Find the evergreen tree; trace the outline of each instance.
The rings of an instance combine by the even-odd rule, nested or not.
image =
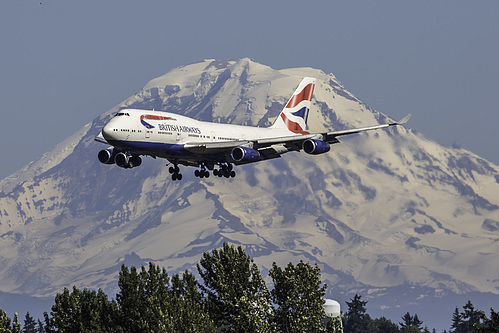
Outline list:
[[[460,327],[462,323],[462,316],[460,312],[459,311],[458,307],[456,307],[452,317],[452,321],[451,330],[450,332],[460,332]]]
[[[415,326],[408,326],[406,327],[401,329],[400,332],[407,333],[421,333],[421,330]]]
[[[42,332],[50,333],[54,333],[57,332],[55,327],[53,319],[49,316],[47,312],[45,312],[43,313],[45,325],[43,326],[43,330]],[[41,325],[40,327],[39,325],[39,331],[40,329]]]
[[[362,301],[361,298],[362,298],[360,295],[356,294],[352,300],[351,298],[349,303],[348,300],[346,303],[348,307],[347,315],[352,316],[356,316],[360,317],[366,314],[366,307],[367,301]]]
[[[477,323],[475,326],[476,331],[480,333],[499,333],[499,312],[494,312],[494,311],[491,307],[490,312],[490,319],[486,317],[487,316],[483,313],[481,314],[481,318],[483,321],[483,323],[479,325]]]
[[[409,312],[408,312],[402,317],[403,321],[403,322],[399,323],[401,328],[401,332],[410,332],[417,331],[413,329],[416,328],[419,333],[422,329],[422,327],[423,321],[419,320],[419,319],[416,313],[414,316],[411,316]]]
[[[360,295],[356,294],[353,298],[346,302],[348,307],[348,309],[344,317],[344,333],[377,333],[378,330],[374,322],[371,318],[366,312],[366,307],[367,301],[362,301]]]
[[[198,284],[194,276],[186,270],[180,278],[179,274],[174,275],[171,280],[172,284],[171,296],[173,312],[173,327],[175,332],[215,332],[216,330],[215,326],[208,313],[201,294],[198,289]]]
[[[21,333],[21,324],[19,322],[18,314],[17,311],[14,315],[14,316],[12,324],[12,333]]]
[[[24,333],[35,333],[37,332],[36,327],[36,322],[32,316],[30,315],[29,310],[26,314],[22,331]]]
[[[469,332],[475,332],[474,327],[475,325],[479,325],[481,321],[481,317],[483,313],[482,311],[478,310],[475,309],[472,303],[468,300],[467,304],[463,307],[464,312],[462,314],[463,322],[464,326],[463,327],[466,333]]]
[[[11,333],[11,326],[10,324],[11,320],[6,313],[6,312],[0,309],[0,333]]]
[[[44,333],[45,331],[45,329],[43,323],[39,318],[37,321],[37,328],[36,333]]]
[[[135,267],[128,268],[123,265],[120,273],[119,284],[120,290],[116,297],[120,311],[120,320],[121,326],[125,332],[215,332],[215,327],[208,314],[202,301],[202,296],[198,289],[197,281],[193,275],[186,271],[181,278],[178,274],[173,276],[170,283],[170,279],[164,268],[161,269],[153,263],[149,263],[148,271],[143,265],[139,273]]]
[[[120,290],[116,297],[120,312],[120,323],[125,332],[148,332],[171,331],[173,327],[173,323],[171,319],[168,298],[168,293],[169,277],[164,268],[162,269],[150,262],[148,272],[143,265],[139,273],[135,267],[131,267],[130,270],[124,265],[122,265],[118,283]]]
[[[475,326],[479,327],[483,313],[483,312],[475,309],[472,303],[469,300],[466,305],[463,306],[463,312],[459,313],[458,309],[457,307],[453,315],[452,326],[451,333],[471,333],[475,332]]]
[[[85,289],[81,291],[74,286],[71,293],[66,287],[63,292],[56,295],[55,300],[55,305],[52,306],[52,310],[49,317],[47,313],[44,313],[46,324],[46,331],[51,332],[119,332],[119,327],[116,326],[117,306],[115,302],[110,302],[105,294],[100,289],[98,292]]]
[[[224,243],[223,248],[219,250],[215,249],[211,253],[205,252],[197,266],[200,275],[204,283],[200,288],[207,296],[207,308],[217,327],[224,331],[233,332],[267,332],[271,330],[269,318],[271,310],[270,295],[258,268],[251,258],[245,253],[241,246],[237,247]]]
[[[384,317],[374,319],[374,324],[376,327],[378,332],[387,333],[396,333],[400,332],[399,327],[395,323],[388,319]]]
[[[274,312],[274,321],[282,332],[322,332],[326,330],[322,323],[326,315],[323,305],[326,285],[321,286],[322,282],[320,278],[320,269],[317,264],[313,267],[308,263],[301,261],[295,266],[291,263],[283,270],[274,262],[269,274],[272,278],[274,284],[274,288],[271,292],[273,302],[277,307]]]

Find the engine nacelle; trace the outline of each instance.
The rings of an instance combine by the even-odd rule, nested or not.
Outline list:
[[[117,154],[116,153],[115,161],[117,165],[123,168],[128,168],[129,159],[130,157],[128,154],[121,152]]]
[[[259,152],[253,149],[246,147],[236,147],[232,149],[231,156],[233,160],[237,162],[246,161],[252,161],[258,159],[260,156]]]
[[[111,146],[110,148],[109,148],[99,151],[98,156],[99,161],[104,164],[114,164],[115,162],[115,158],[116,154]]]
[[[303,150],[308,154],[313,154],[315,155],[325,153],[329,151],[330,149],[330,145],[326,142],[321,140],[313,139],[308,139],[303,142]]]
[[[142,161],[142,159],[137,155],[133,155],[129,158],[129,162],[128,164],[130,168],[136,167],[141,165]]]
[[[123,168],[132,168],[141,165],[142,159],[137,155],[131,155],[123,152],[119,152],[121,153],[116,154],[115,161],[117,165]]]

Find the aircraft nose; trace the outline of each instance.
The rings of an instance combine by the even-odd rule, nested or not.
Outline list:
[[[113,139],[114,126],[113,126],[109,123],[108,123],[103,127],[102,132],[103,137],[107,140]]]

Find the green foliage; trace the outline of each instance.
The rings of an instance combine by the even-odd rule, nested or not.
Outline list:
[[[409,312],[408,312],[402,317],[403,321],[404,322],[400,322],[401,332],[419,332],[423,329],[422,328],[423,321],[419,320],[419,319],[416,313],[414,316],[411,316]]]
[[[120,312],[119,321],[124,332],[214,332],[215,328],[205,309],[200,292],[197,287],[197,283],[193,275],[186,271],[182,277],[174,275],[171,280],[172,284],[170,287],[170,279],[164,268],[160,269],[156,264],[150,263],[147,271],[143,265],[139,273],[135,267],[128,268],[123,265],[121,270],[118,284],[120,288],[117,298]]]
[[[178,274],[173,276],[171,280],[172,284],[171,294],[173,313],[172,317],[173,323],[173,332],[215,332],[215,326],[212,320],[211,320],[203,302],[203,298],[198,289],[198,284],[194,276],[186,270],[182,277]]]
[[[241,247],[236,248],[232,245],[224,244],[222,249],[204,253],[197,267],[198,271],[204,282],[200,289],[206,293],[208,310],[216,325],[224,331],[231,332],[271,332],[271,327],[269,319],[271,311],[270,295],[257,266]]]
[[[12,333],[10,323],[11,321],[9,317],[7,316],[6,312],[0,309],[0,333]]]
[[[22,331],[24,333],[37,333],[36,326],[36,322],[29,312],[27,312],[25,317],[24,324]]]
[[[407,333],[421,333],[421,331],[418,327],[414,326],[406,326],[400,330],[400,332]]]
[[[499,333],[499,312],[494,312],[494,311],[491,307],[490,312],[490,319],[489,317],[488,319],[484,313],[481,314],[481,318],[483,322],[481,325],[475,324],[475,328],[477,332],[482,333]]]
[[[118,285],[120,290],[117,296],[117,300],[120,311],[120,317],[119,321],[125,332],[155,332],[173,329],[171,320],[170,322],[169,308],[167,303],[169,278],[164,267],[162,270],[154,264],[150,262],[148,272],[143,265],[139,273],[135,267],[131,267],[130,270],[124,265],[122,265]]]
[[[463,311],[459,312],[458,308],[455,309],[452,320],[452,333],[469,333],[476,332],[475,328],[480,326],[481,319],[484,313],[475,309],[472,303],[469,300],[466,305],[463,306]]]
[[[122,265],[118,283],[120,289],[115,300],[110,301],[103,291],[80,290],[75,287],[71,291],[65,288],[61,294],[57,294],[50,314],[44,313],[45,326],[39,319],[37,325],[28,312],[22,330],[16,313],[12,322],[5,312],[0,309],[0,333],[17,333],[96,332],[100,333],[143,332],[326,332],[336,333],[341,332],[341,317],[327,318],[323,306],[326,287],[320,279],[320,267],[301,261],[295,266],[290,262],[283,270],[274,263],[268,275],[273,279],[274,289],[269,293],[257,266],[241,247],[224,244],[222,249],[204,253],[198,265],[198,270],[204,284],[199,284],[193,274],[187,271],[169,277],[165,270],[152,263],[139,269]],[[348,309],[343,318],[343,333],[429,333],[430,331],[417,316],[407,312],[402,318],[401,327],[386,318],[371,319],[366,310],[366,302],[357,294],[347,302]],[[499,333],[499,314],[490,308],[490,319],[468,301],[461,312],[456,308],[453,314],[451,333]]]
[[[326,320],[325,331],[328,333],[339,333],[343,332],[342,323],[341,317],[337,316],[339,317],[326,318]]]
[[[367,301],[362,301],[360,295],[356,294],[349,302],[347,301],[348,310],[344,317],[344,333],[377,333],[378,330],[374,322],[371,318],[366,312],[366,307]]]
[[[44,333],[45,331],[45,329],[43,323],[40,319],[38,319],[37,324],[38,324],[37,328],[36,333]]]
[[[21,324],[19,323],[18,314],[16,313],[15,312],[14,317],[12,324],[12,333],[21,333]]]
[[[55,298],[55,305],[53,305],[50,318],[45,312],[46,331],[51,332],[57,331],[62,332],[120,332],[116,325],[117,309],[117,304],[113,301],[109,301],[103,290],[94,291],[86,289],[80,290],[74,286],[71,293],[66,287],[62,294],[57,294]]]
[[[378,332],[387,333],[396,333],[400,332],[399,327],[394,323],[390,320],[384,317],[380,317],[382,318],[378,318],[374,319],[374,324],[376,327]]]
[[[308,263],[301,261],[295,266],[291,263],[283,270],[274,262],[269,274],[272,278],[274,284],[274,288],[271,292],[273,302],[277,307],[274,312],[274,321],[278,328],[283,332],[325,332],[326,330],[322,323],[323,320],[326,316],[323,306],[325,302],[323,298],[327,287],[326,285],[321,286],[322,282],[320,278],[320,269],[317,264],[313,267]]]
[[[361,300],[361,296],[357,294],[355,294],[354,298],[350,299],[350,302],[347,301],[346,303],[348,307],[348,311],[347,311],[346,315],[350,317],[361,317],[365,315],[366,313],[366,307],[367,301],[363,301]]]

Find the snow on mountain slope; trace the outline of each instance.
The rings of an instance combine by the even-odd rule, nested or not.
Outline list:
[[[315,156],[291,152],[279,159],[238,167],[236,179],[215,178],[199,179],[192,175],[194,169],[184,169],[182,182],[171,182],[164,160],[145,159],[141,167],[128,170],[98,163],[97,152],[106,147],[92,140],[117,110],[127,107],[172,111],[202,120],[268,127],[304,76],[317,77],[317,83],[309,120],[311,130],[333,129],[337,130],[388,122],[388,117],[368,107],[345,89],[334,76],[312,68],[275,70],[248,59],[223,61],[209,60],[177,68],[147,83],[142,90],[102,115],[42,158],[0,183],[0,291],[39,296],[53,295],[66,286],[101,288],[111,294],[116,291],[117,274],[122,263],[136,266],[151,260],[165,267],[172,273],[193,267],[203,252],[219,246],[225,241],[243,245],[265,272],[275,260],[281,266],[301,259],[319,263],[333,295],[365,290],[373,297],[404,287],[421,289],[436,294],[478,292],[498,293],[499,237],[499,168],[469,151],[441,146],[410,130],[410,125],[345,137],[326,154]]]

